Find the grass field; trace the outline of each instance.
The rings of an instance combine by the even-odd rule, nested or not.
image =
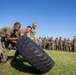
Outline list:
[[[57,51],[49,50],[45,50],[46,53],[48,53],[48,55],[52,57],[52,58],[55,62],[55,64],[52,69],[48,72],[44,74],[41,75],[76,75],[76,53],[72,52]],[[37,73],[33,67],[29,64],[26,62],[24,62],[24,60],[21,56],[18,58],[19,62],[11,62],[12,59],[14,55],[14,52],[16,51],[12,50],[11,50],[8,55],[8,59],[7,64],[8,64],[11,66],[3,67],[0,66],[0,75],[39,75],[41,74],[37,74]]]

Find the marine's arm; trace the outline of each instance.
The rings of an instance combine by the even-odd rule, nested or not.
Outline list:
[[[19,39],[17,38],[12,38],[14,37],[11,38],[9,34],[6,34],[5,36],[6,40],[12,41],[10,42],[16,41]]]

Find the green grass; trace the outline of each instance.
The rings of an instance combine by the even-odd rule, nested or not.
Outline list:
[[[53,60],[55,61],[55,64],[52,69],[48,72],[44,74],[41,75],[75,75],[76,75],[76,53],[74,52],[69,52],[59,51],[49,50],[45,50],[46,54],[47,52],[49,56],[50,55]],[[14,63],[16,62],[11,63],[12,57],[13,59],[14,53],[16,51],[11,50],[8,55],[8,59],[7,64],[10,64],[10,66],[6,67],[1,67],[0,65],[0,75],[39,75],[41,74],[38,74],[32,66],[26,62],[24,62],[23,58],[21,56],[18,58],[19,62]]]

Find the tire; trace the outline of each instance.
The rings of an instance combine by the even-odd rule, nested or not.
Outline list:
[[[21,37],[17,42],[16,46],[19,51],[19,53],[23,56],[25,60],[33,66],[38,72],[42,74],[42,73],[46,73],[47,72],[51,69],[53,68],[51,67],[53,67],[55,63],[51,57],[45,52],[44,51],[43,49],[38,46],[35,42],[28,37],[26,36],[28,35],[25,35]]]

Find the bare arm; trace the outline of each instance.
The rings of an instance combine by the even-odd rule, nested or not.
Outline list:
[[[8,40],[14,42],[12,41],[17,41],[19,39],[17,38],[11,38],[10,35],[6,34],[5,38]]]

